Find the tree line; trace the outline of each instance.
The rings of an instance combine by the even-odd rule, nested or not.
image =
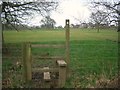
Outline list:
[[[39,27],[46,28],[54,28],[56,23],[54,19],[51,18],[50,13],[52,11],[56,9],[59,4],[59,1],[49,0],[42,1],[36,2],[14,2],[9,0],[9,2],[2,2],[2,8],[1,17],[3,29],[5,28],[3,27],[13,28],[17,30],[18,30],[17,26],[27,26],[23,24],[25,23],[28,18],[29,17],[33,17],[35,13],[39,13],[43,18],[40,22],[41,26]],[[91,12],[92,12],[88,23],[84,22],[81,22],[79,18],[78,19],[80,23],[81,24],[75,25],[76,24],[71,24],[71,27],[76,27],[74,28],[81,27],[93,27],[98,29],[98,33],[102,25],[102,27],[107,27],[111,25],[112,26],[116,26],[118,27],[118,31],[120,31],[120,1],[109,2],[103,1],[102,2],[93,0],[90,5],[91,7]],[[114,23],[113,25],[110,23]]]

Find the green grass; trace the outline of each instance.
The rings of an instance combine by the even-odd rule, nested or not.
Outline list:
[[[20,32],[14,31],[6,31],[4,32],[5,42],[24,42],[28,41],[33,42],[50,41],[64,41],[65,39],[65,31],[63,30],[53,30],[55,31],[51,30],[52,31],[48,30],[45,31],[41,30],[34,30],[32,31],[29,30],[25,31],[18,31]],[[80,29],[81,30],[75,29],[71,29],[70,34],[71,41],[74,40],[108,40],[106,39],[113,40],[117,40],[118,38],[118,33],[114,30],[101,30],[100,33],[97,33],[97,31],[93,29],[94,30],[90,29],[90,30],[85,29],[87,30],[82,29],[84,30]]]
[[[70,35],[71,35],[70,40],[70,78],[68,79],[67,80],[65,87],[71,88],[80,87],[84,88],[89,87],[95,86],[97,81],[99,81],[99,79],[103,79],[105,81],[106,79],[110,80],[116,76],[118,71],[118,46],[117,42],[118,34],[116,31],[110,30],[101,30],[98,34],[96,30],[81,30],[73,29],[75,30],[71,30]],[[65,43],[65,34],[64,30],[53,31],[40,31],[37,30],[33,31],[22,31],[18,32],[12,31],[6,31],[4,32],[5,42],[8,43],[19,43],[27,41],[29,41],[34,44],[40,43],[45,44],[54,44],[52,43],[58,44]],[[50,56],[57,55],[65,55],[64,53],[64,49],[60,49],[44,48],[32,48],[32,51],[33,55],[37,55],[35,54],[42,55],[48,53],[49,53]],[[35,66],[43,64],[43,61],[37,60],[35,61],[34,59],[33,63]],[[3,67],[11,65],[11,62],[3,61]],[[15,80],[13,80],[13,83],[18,85],[18,87],[21,86],[17,84],[19,84],[20,83]]]
[[[71,63],[70,61],[71,69],[73,74],[70,76],[72,76],[71,80],[70,78],[71,82],[72,83],[68,84],[68,87],[72,86],[81,87],[88,87],[87,85],[89,84],[94,86],[95,82],[93,82],[94,80],[97,81],[98,77],[99,77],[103,74],[107,79],[111,79],[113,76],[117,75],[117,73],[118,65],[117,67],[118,59],[117,44],[110,41],[75,41],[77,42],[73,41],[75,42],[71,42],[71,55],[70,53],[71,59]],[[73,82],[77,82],[76,84]]]

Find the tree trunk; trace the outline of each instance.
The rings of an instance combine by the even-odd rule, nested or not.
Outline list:
[[[3,33],[4,27],[2,23],[2,44],[4,44],[4,38]]]
[[[97,31],[99,34],[100,26],[99,28],[100,24],[97,24]]]
[[[3,31],[4,29],[4,24],[2,24],[1,16],[2,10],[2,5],[0,5],[0,25],[1,29],[0,27],[1,31],[1,40],[0,40],[2,44],[1,47],[2,45],[2,53],[8,53],[8,49],[5,44],[4,41]]]
[[[118,27],[117,31],[120,32],[120,18],[118,21]]]
[[[4,32],[3,34],[4,29],[4,25],[2,23],[2,53],[5,54],[9,54],[9,52],[8,48],[5,44],[4,37]]]
[[[119,6],[118,4],[117,9],[119,12],[117,12],[118,16],[118,29],[117,30],[119,33],[120,29],[120,4]]]

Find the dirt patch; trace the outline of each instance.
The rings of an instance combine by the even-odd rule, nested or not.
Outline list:
[[[120,78],[120,76],[116,77],[115,78],[110,80],[106,79],[102,79],[98,80],[96,84],[96,88],[118,88],[119,87],[119,83],[118,85]]]
[[[49,88],[53,88],[54,87],[55,88],[57,86],[57,83],[58,83],[58,73],[50,73],[51,80],[49,82],[45,82],[43,78],[43,73],[40,73],[40,72],[34,72],[32,73],[32,82],[34,82],[34,85],[33,86],[37,88],[45,88],[46,87],[48,88],[49,87]],[[35,86],[34,85],[35,85]]]

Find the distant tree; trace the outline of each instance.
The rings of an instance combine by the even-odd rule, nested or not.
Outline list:
[[[56,23],[54,19],[53,19],[49,16],[47,16],[41,20],[42,25],[41,26],[41,27],[46,28],[54,28]]]
[[[100,7],[100,6],[108,10],[109,12],[108,11],[110,18],[111,16],[110,21],[110,22],[114,22],[112,21],[117,22],[118,30],[119,32],[120,30],[120,1],[118,0],[113,0],[115,1],[111,0],[113,1],[108,1],[104,0],[106,1],[103,0],[102,2],[98,1],[91,2],[95,4],[93,4],[95,8],[96,7]],[[104,9],[103,8],[103,10],[104,10]]]
[[[94,22],[89,22],[88,24],[88,28],[94,28],[95,26],[96,25],[92,23]]]
[[[3,0],[2,1],[0,4],[2,10],[0,14],[2,23],[2,42],[4,43],[3,31],[4,27],[5,25],[5,27],[9,26],[10,27],[14,27],[18,32],[18,28],[16,26],[21,24],[21,26],[24,22],[25,24],[28,19],[28,17],[33,16],[34,16],[35,13],[39,13],[40,15],[45,16],[46,14],[47,13],[52,12],[50,11],[55,10],[58,5],[58,1],[56,0],[57,1],[49,0],[42,0],[34,2],[25,1],[25,0],[22,1],[22,0],[19,2],[15,0],[16,1],[12,0],[9,0],[9,3],[8,0],[7,0],[3,2]]]
[[[88,23],[81,23],[81,27],[84,28],[88,28]]]
[[[99,32],[101,24],[103,24],[108,23],[109,17],[108,18],[108,13],[107,13],[103,11],[97,10],[99,11],[92,12],[90,17],[92,22],[94,23],[97,29],[97,32]]]
[[[56,28],[63,28],[61,25]]]
[[[73,24],[71,24],[71,26],[73,29],[75,25]]]

